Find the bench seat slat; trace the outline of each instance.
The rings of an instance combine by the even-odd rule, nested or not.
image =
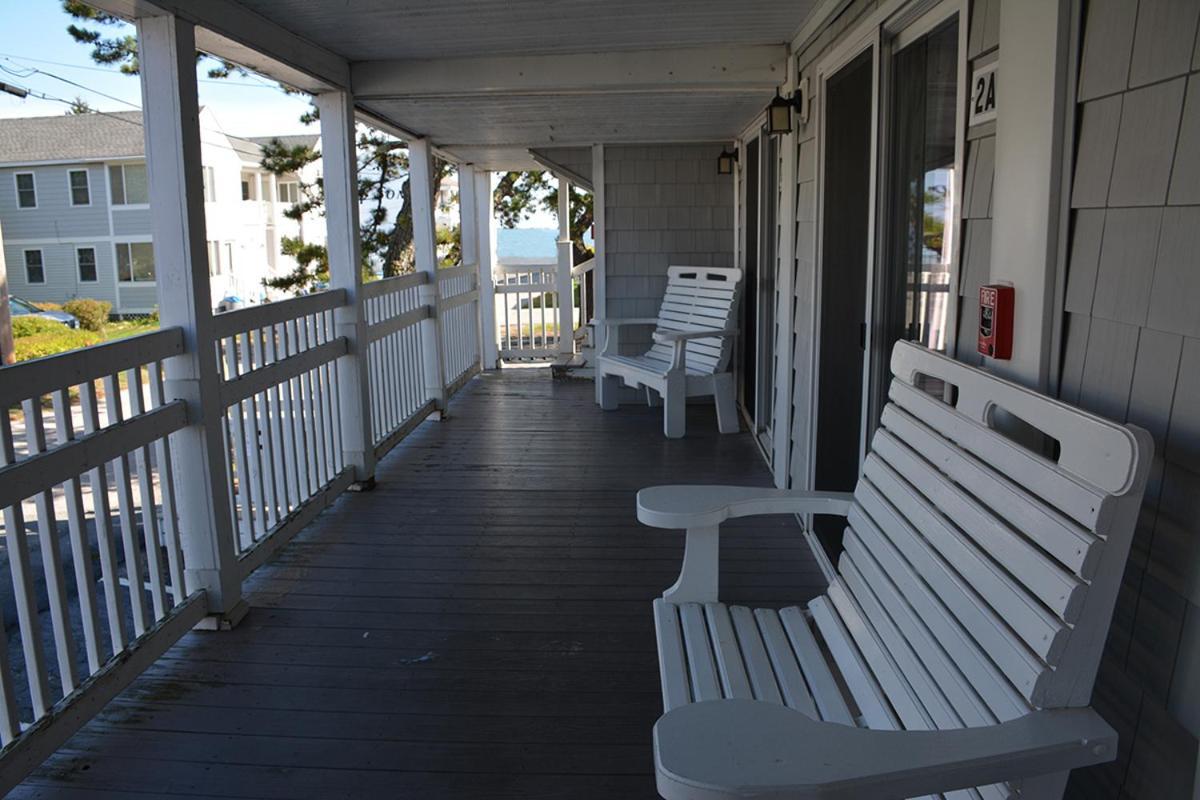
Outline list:
[[[798,606],[781,609],[779,616],[818,709],[822,720],[853,726],[855,721],[838,685],[812,632],[803,611]]]
[[[730,609],[739,645],[749,676],[755,699],[762,701],[783,704],[783,700],[760,633],[752,611],[744,606],[735,606]]]
[[[703,607],[695,603],[686,603],[679,608],[694,702],[723,699],[713,659],[713,653],[706,626]]]
[[[678,679],[687,675],[687,666],[677,606],[659,598],[653,603],[660,670],[662,677],[663,704],[665,712],[691,703],[691,695],[687,681]]]
[[[723,690],[725,697],[748,699],[754,699],[740,649],[738,637],[735,633],[729,610],[724,604],[710,603],[705,605],[705,614]]]
[[[863,726],[874,729],[891,730],[900,730],[900,723],[854,642],[828,596],[820,596],[810,601],[809,608],[815,622],[849,690],[861,713]]]
[[[778,614],[774,609],[758,608],[754,612],[773,671],[778,682],[784,703],[789,707],[803,712],[814,718],[820,719],[819,714]]]
[[[980,553],[970,540],[945,518],[935,513],[923,499],[900,476],[900,472],[880,458],[883,449],[869,456],[864,465],[864,474],[896,510],[900,512],[914,529],[921,532],[924,543],[932,547],[1022,639],[1040,658],[1050,664],[1056,664],[1070,631],[1065,623],[1039,603],[1023,586]]]

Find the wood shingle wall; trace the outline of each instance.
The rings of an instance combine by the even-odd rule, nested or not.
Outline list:
[[[1119,761],[1073,775],[1068,797],[1192,798],[1200,727],[1200,46],[1197,42],[1200,6],[1195,0],[1089,0],[1085,4],[1078,90],[1076,155],[1072,191],[1072,226],[1067,279],[1061,397],[1104,415],[1144,426],[1155,436],[1157,456],[1096,689],[1095,705],[1121,734]]]

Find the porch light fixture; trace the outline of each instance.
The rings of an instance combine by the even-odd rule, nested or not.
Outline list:
[[[734,165],[738,160],[738,155],[736,149],[731,151],[724,148],[717,158],[717,173],[720,175],[731,175],[734,170]]]
[[[796,91],[786,98],[777,91],[775,96],[767,108],[767,134],[772,135],[781,135],[792,132],[792,110],[796,109],[802,122],[807,122],[808,118],[807,91],[808,82],[806,77],[800,84]]]

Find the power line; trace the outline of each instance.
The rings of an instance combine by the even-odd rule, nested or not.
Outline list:
[[[254,73],[247,71],[244,76],[254,83],[240,82],[229,79],[197,78],[198,82],[242,88],[268,89],[284,93],[282,88],[277,84],[272,84],[264,80]],[[13,63],[24,61],[57,66],[67,68],[105,73],[110,75],[114,74],[112,70],[104,67],[81,65],[7,53],[0,53],[0,57]],[[45,74],[50,74],[29,66],[27,69]]]

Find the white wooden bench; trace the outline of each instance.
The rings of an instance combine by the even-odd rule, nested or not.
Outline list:
[[[669,438],[680,438],[685,434],[687,397],[713,395],[715,400],[719,431],[732,434],[739,429],[734,395],[735,385],[729,366],[736,323],[738,293],[742,272],[732,268],[673,266],[668,269],[668,284],[657,318],[600,319],[606,330],[605,346],[596,363],[600,405],[605,410],[617,409],[618,380],[633,388],[645,388],[648,402],[653,402],[652,391],[661,396],[664,407],[664,434]],[[630,325],[654,325],[654,345],[642,355],[620,355],[620,328]]]
[[[1115,424],[906,342],[893,349],[890,397],[853,494],[703,486],[667,486],[644,489],[638,495],[638,517],[645,525],[688,530],[681,577],[654,605],[665,712],[653,730],[658,789],[665,798],[792,797],[851,798],[942,796],[957,798],[1060,798],[1069,769],[1115,759],[1117,735],[1088,705],[1145,486],[1153,445],[1148,432]],[[802,606],[755,609],[718,603],[718,525],[727,518],[777,513],[832,514],[847,517],[842,553],[826,593]],[[1058,440],[1056,461],[1034,453],[992,428],[1001,409]],[[921,390],[922,375],[957,387],[953,406]]]

